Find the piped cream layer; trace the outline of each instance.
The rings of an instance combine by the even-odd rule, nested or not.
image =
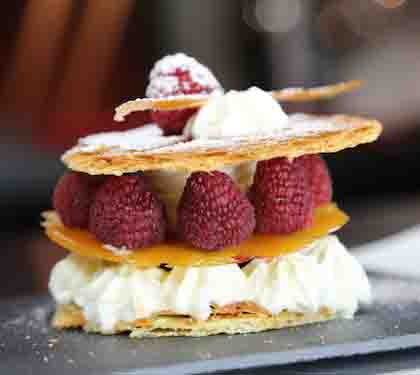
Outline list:
[[[206,267],[175,267],[169,272],[156,267],[143,269],[125,264],[121,265],[71,255],[56,264],[51,274],[49,286],[51,293],[58,304],[66,304],[73,303],[81,307],[87,320],[104,331],[112,332],[116,323],[120,321],[128,322],[149,317],[162,311],[170,311],[204,320],[208,318],[214,305],[220,306],[247,301],[255,303],[273,314],[286,310],[293,312],[317,312],[322,306],[345,318],[352,318],[360,303],[369,303],[371,299],[371,289],[365,272],[362,267],[335,236],[327,236],[315,242],[309,247],[283,257],[277,257],[270,260],[255,259],[241,269],[237,264]]]

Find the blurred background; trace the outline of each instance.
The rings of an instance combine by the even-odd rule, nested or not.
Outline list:
[[[66,253],[47,241],[39,227],[40,211],[51,207],[51,194],[57,179],[65,170],[59,159],[61,153],[81,136],[98,131],[134,127],[142,120],[135,116],[122,125],[111,122],[114,107],[127,99],[143,96],[148,73],[154,61],[166,54],[183,51],[208,65],[227,89],[240,89],[255,85],[268,89],[292,86],[312,86],[350,79],[365,80],[363,89],[333,101],[286,107],[288,111],[304,110],[317,113],[346,112],[376,117],[384,123],[384,135],[374,144],[327,156],[335,184],[335,198],[353,217],[341,234],[348,245],[356,245],[385,236],[420,222],[420,167],[418,163],[420,151],[420,2],[413,0],[202,0],[109,1],[97,0],[16,0],[3,3],[0,27],[0,274],[0,297],[45,292],[50,266]]]

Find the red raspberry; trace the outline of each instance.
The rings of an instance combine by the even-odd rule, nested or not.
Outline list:
[[[256,219],[256,230],[261,233],[274,233],[281,234],[290,233],[307,227],[312,223],[313,209],[313,199],[305,166],[302,158],[298,158],[291,161],[285,158],[274,158],[274,159],[258,162],[254,182],[250,190],[249,196],[255,207]]]
[[[186,124],[190,117],[196,113],[197,109],[187,109],[183,110],[163,111],[151,111],[150,115],[152,122],[157,123],[162,130],[164,131],[164,135],[168,136],[171,135],[177,135],[182,134],[184,128]]]
[[[216,90],[221,90],[221,86],[209,69],[194,59],[179,52],[178,54],[167,56],[158,61],[154,66],[149,77],[150,82],[146,90],[146,96],[150,98],[161,98],[175,96],[199,94],[209,94]],[[156,122],[164,131],[165,135],[181,134],[184,127],[189,118],[197,111],[194,109],[184,109],[186,110],[164,111],[152,111],[150,115],[152,121]]]
[[[327,165],[321,156],[317,154],[313,155],[308,155],[301,157],[303,158],[313,194],[313,199],[315,207],[331,202],[332,198],[333,191],[332,186],[332,182]]]
[[[95,193],[100,184],[103,180],[103,176],[91,176],[87,174],[72,172],[68,172],[60,178],[54,190],[53,197],[53,207],[58,213],[64,225],[69,227],[88,228],[89,210]]]
[[[208,250],[214,250],[237,245],[251,235],[255,227],[254,209],[249,201],[227,174],[216,171],[211,173],[199,172],[193,173],[187,180],[177,211],[177,228],[181,237],[196,247]]]
[[[149,184],[142,174],[118,176],[109,177],[96,193],[95,198],[90,210],[89,230],[102,242],[120,248],[124,247],[128,249],[151,246],[164,240],[166,229],[166,216],[163,204],[150,189]]]

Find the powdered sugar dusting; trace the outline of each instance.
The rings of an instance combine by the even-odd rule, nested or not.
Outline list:
[[[163,131],[155,124],[147,124],[147,125],[140,127],[124,131],[106,132],[98,133],[84,137],[79,140],[79,143],[84,144],[90,144],[94,145],[111,143],[118,139],[119,140],[126,137],[135,138],[142,137],[140,138],[163,136]]]
[[[349,124],[339,123],[332,118],[324,117],[318,117],[302,114],[294,114],[289,116],[288,121],[279,130],[268,135],[260,136],[234,137],[216,138],[208,139],[202,138],[193,140],[189,142],[180,143],[156,149],[150,151],[151,154],[198,151],[197,150],[221,149],[232,148],[241,145],[262,143],[267,144],[285,141],[295,138],[312,136],[317,134],[324,133],[333,132],[345,129],[349,129]]]
[[[259,143],[263,143],[267,145],[290,140],[295,138],[312,136],[318,134],[338,131],[343,130],[349,130],[353,127],[351,124],[338,121],[336,117],[330,117],[314,116],[297,113],[289,116],[287,122],[277,131],[267,135],[261,136],[232,137],[216,138],[211,139],[201,138],[190,141],[184,136],[162,136],[161,130],[155,125],[148,125],[147,127],[118,132],[101,133],[80,139],[78,144],[63,155],[64,160],[68,155],[80,152],[92,152],[105,147],[107,148],[103,155],[108,156],[126,154],[131,152],[153,154],[212,150],[233,148],[239,146],[254,145]]]
[[[287,124],[285,129],[283,130],[286,134],[289,133],[294,136],[303,136],[310,135],[322,132],[329,132],[349,128],[349,124],[338,123],[335,119],[330,117],[314,116],[308,115],[301,113],[297,113],[289,116],[289,120]]]
[[[180,91],[178,80],[175,76],[158,76],[152,80],[148,86],[146,90],[146,96],[150,98],[155,98],[172,96],[170,95],[175,92]]]
[[[147,151],[157,148],[159,148],[178,143],[186,139],[181,136],[172,136],[168,137],[164,136],[162,131],[156,124],[149,124],[142,127],[118,132],[106,132],[94,134],[80,139],[77,146],[67,152],[66,154],[78,152],[93,152],[101,148],[109,148],[111,153],[121,153],[128,150]]]
[[[149,78],[150,82],[146,90],[146,97],[153,98],[165,97],[178,92],[180,93],[190,91],[190,83],[187,81],[179,81],[175,76],[177,70],[184,72],[189,72],[192,81],[207,89],[209,93],[215,90],[221,90],[221,86],[210,70],[193,58],[181,53],[166,56],[157,62],[156,63],[150,73]]]
[[[173,145],[165,147],[160,148],[155,150],[151,150],[151,154],[183,152],[197,151],[201,149],[203,150],[224,148],[233,147],[242,143],[240,141],[245,139],[238,137],[231,137],[233,138],[215,139],[197,139],[187,142],[180,143]]]

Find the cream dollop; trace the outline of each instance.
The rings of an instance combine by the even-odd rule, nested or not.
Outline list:
[[[229,91],[225,95],[217,94],[212,95],[209,100],[189,122],[184,133],[184,134],[193,138],[203,138],[208,139],[230,137],[259,136],[268,135],[279,131],[288,122],[288,117],[278,102],[268,93],[256,87],[252,87],[244,91]]]
[[[268,261],[255,259],[242,269],[235,264],[207,267],[174,267],[170,272],[157,268],[140,269],[128,264],[118,265],[71,255],[59,262],[52,271],[49,286],[51,293],[58,304],[74,303],[82,308],[88,324],[105,332],[113,332],[116,323],[122,321],[128,322],[149,317],[154,314],[164,310],[192,316],[197,319],[207,319],[211,313],[211,305],[223,306],[228,304],[247,301],[254,302],[274,314],[286,310],[294,312],[316,312],[322,307],[326,307],[341,316],[351,318],[361,303],[369,303],[371,299],[370,285],[363,269],[355,259],[340,242],[336,236],[327,236],[302,251]]]

